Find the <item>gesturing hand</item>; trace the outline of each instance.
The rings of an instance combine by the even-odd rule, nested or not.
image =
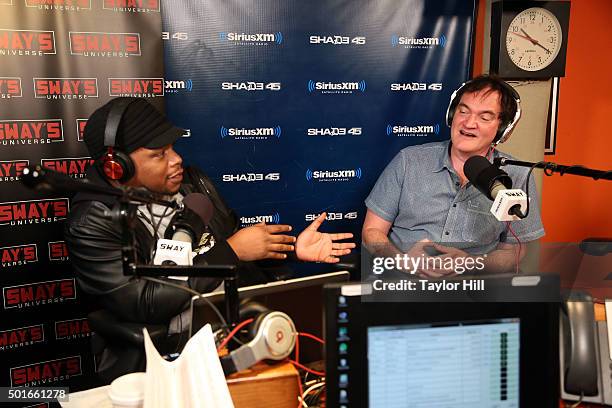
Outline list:
[[[260,223],[241,229],[226,240],[241,261],[252,261],[264,259],[283,259],[288,256],[282,252],[294,251],[294,247],[295,237],[279,233],[291,231],[291,226],[282,224],[276,225],[267,225],[264,223]]]
[[[339,243],[334,241],[352,238],[353,233],[334,233],[332,234],[319,232],[318,229],[326,218],[326,213],[324,212],[299,234],[296,244],[296,254],[299,259],[305,261],[311,261],[331,263],[336,263],[341,260],[337,257],[350,253],[352,248],[355,248],[355,243]]]

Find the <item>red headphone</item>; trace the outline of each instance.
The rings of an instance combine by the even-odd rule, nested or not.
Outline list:
[[[116,135],[123,116],[127,108],[135,99],[120,99],[113,104],[109,112],[106,123],[104,135],[104,145],[107,151],[100,159],[103,172],[108,179],[118,181],[123,183],[131,179],[135,173],[135,167],[133,162],[128,154],[116,148]]]

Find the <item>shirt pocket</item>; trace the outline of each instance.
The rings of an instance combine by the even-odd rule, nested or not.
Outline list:
[[[471,200],[467,200],[465,216],[462,233],[462,238],[467,242],[477,243],[480,245],[486,245],[498,240],[501,231],[499,231],[500,221],[497,220],[490,211],[492,203],[484,197],[486,200],[475,199]]]

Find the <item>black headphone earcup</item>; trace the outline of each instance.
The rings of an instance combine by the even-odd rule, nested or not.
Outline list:
[[[135,166],[129,155],[126,154],[121,151],[115,150],[104,155],[101,160],[102,170],[107,179],[123,183],[128,181],[135,175]]]
[[[127,154],[119,150],[113,152],[117,162],[122,166],[123,170],[123,176],[118,180],[123,183],[129,181],[135,174],[135,166],[130,156]]]

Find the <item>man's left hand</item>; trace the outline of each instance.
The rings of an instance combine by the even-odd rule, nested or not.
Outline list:
[[[336,241],[352,238],[353,233],[334,233],[332,234],[319,232],[318,229],[326,217],[325,211],[298,235],[295,247],[296,254],[299,259],[305,261],[311,261],[331,263],[336,263],[340,261],[339,256],[350,254],[352,248],[355,248],[355,243],[340,243]]]

